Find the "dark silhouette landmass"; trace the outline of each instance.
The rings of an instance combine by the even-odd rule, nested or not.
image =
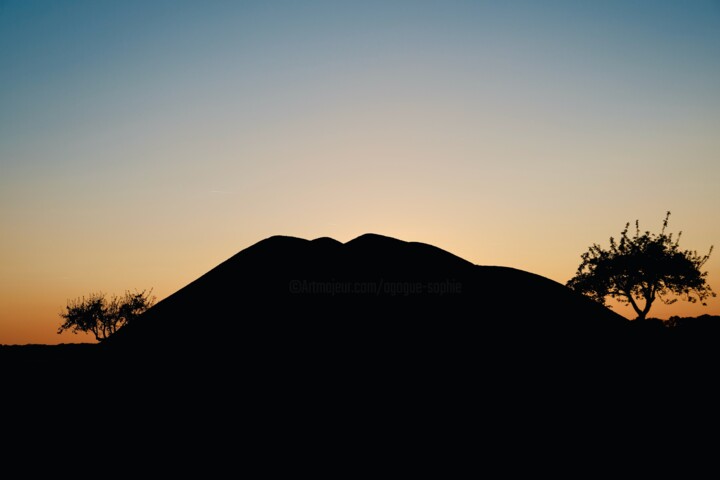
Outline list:
[[[0,347],[0,360],[18,367],[60,372],[80,363],[94,365],[96,377],[118,381],[141,378],[182,378],[184,382],[207,382],[209,373],[227,378],[262,376],[269,381],[315,375],[333,378],[367,374],[388,380],[423,374],[457,379],[465,376],[514,380],[553,373],[614,371],[637,362],[662,364],[665,372],[684,362],[717,364],[718,317],[676,320],[672,326],[652,319],[634,323],[558,283],[538,275],[508,267],[475,265],[446,251],[427,244],[404,241],[368,233],[344,244],[330,238],[311,240],[282,236],[269,237],[242,251],[162,301],[99,345]]]
[[[390,341],[394,342],[417,335],[447,336],[446,341],[461,341],[470,333],[478,343],[490,333],[526,337],[564,335],[569,339],[613,332],[627,323],[624,318],[551,280],[513,268],[478,266],[433,246],[369,234],[343,244],[327,237],[311,241],[290,237],[271,237],[244,250],[155,306],[139,321],[121,330],[106,343],[108,348],[156,349],[159,345],[171,350],[198,343],[241,345],[249,339],[265,341],[291,349],[304,342],[318,348],[332,344],[373,345]],[[537,313],[541,311],[549,315],[545,320]]]

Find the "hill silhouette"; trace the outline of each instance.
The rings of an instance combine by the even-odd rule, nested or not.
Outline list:
[[[374,352],[378,355],[415,354],[425,351],[466,351],[484,346],[495,349],[500,344],[524,354],[529,350],[549,352],[560,345],[584,351],[589,343],[602,344],[618,337],[629,321],[619,315],[552,280],[514,268],[476,265],[434,246],[367,233],[344,244],[328,237],[311,240],[276,235],[250,246],[154,306],[132,324],[125,327],[102,345],[107,350],[141,352],[157,355],[181,355],[192,349],[213,345],[218,348],[212,353],[234,351],[288,356],[320,352],[344,357]]]
[[[546,412],[562,415],[568,398],[588,398],[608,404],[623,405],[617,400],[634,394],[646,398],[667,396],[669,388],[677,392],[700,391],[719,365],[717,317],[693,321],[678,319],[677,336],[658,321],[633,322],[550,279],[514,268],[476,265],[432,245],[367,234],[344,243],[328,238],[309,240],[284,236],[269,237],[243,250],[157,304],[100,345],[0,348],[5,384],[13,386],[13,392],[72,391],[79,397],[105,392],[105,401],[113,403],[120,397],[135,406],[139,398],[152,398],[156,412],[176,403],[203,419],[208,415],[223,423],[241,404],[252,403],[251,411],[294,412],[292,418],[304,416],[298,409],[319,412],[331,408],[384,408],[379,398],[399,397],[403,409],[423,398],[428,409],[441,404],[446,410],[474,411],[481,402],[487,411],[526,412],[524,419],[554,418]],[[194,404],[200,394],[203,409]]]

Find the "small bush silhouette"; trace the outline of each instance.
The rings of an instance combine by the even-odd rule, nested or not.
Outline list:
[[[105,340],[121,328],[131,322],[154,305],[155,297],[150,297],[151,291],[144,290],[140,292],[126,291],[122,297],[113,296],[109,299],[105,299],[105,294],[99,293],[91,293],[87,298],[83,297],[68,301],[65,312],[59,314],[65,320],[58,330],[58,334],[68,330],[75,334],[79,332],[92,333],[99,342]]]

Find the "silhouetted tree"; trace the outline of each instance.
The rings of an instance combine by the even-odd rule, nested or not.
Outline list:
[[[699,256],[696,251],[680,250],[679,245],[681,231],[673,241],[673,234],[665,233],[671,212],[667,212],[661,232],[654,235],[647,231],[641,234],[638,221],[635,222],[636,231],[633,237],[628,236],[629,222],[621,233],[620,242],[610,237],[610,247],[608,251],[594,243],[582,257],[582,261],[574,278],[567,282],[567,286],[591,298],[604,305],[606,297],[610,296],[625,304],[630,304],[638,315],[637,319],[644,320],[656,298],[667,304],[672,304],[680,298],[692,302],[701,301],[703,305],[706,298],[717,296],[706,282],[707,273],[700,270],[710,257],[712,245],[707,255]]]
[[[58,330],[58,334],[70,329],[74,334],[79,331],[93,334],[98,341],[103,341],[125,325],[131,322],[154,304],[155,298],[150,296],[151,291],[133,292],[126,291],[123,297],[113,296],[108,301],[103,293],[92,293],[87,298],[83,297],[68,301],[65,312],[59,315],[65,320]]]

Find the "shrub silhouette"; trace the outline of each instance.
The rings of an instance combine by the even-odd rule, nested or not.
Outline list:
[[[103,293],[91,293],[87,298],[83,297],[68,301],[65,312],[59,315],[65,320],[58,330],[58,334],[70,329],[75,334],[79,331],[87,333],[92,333],[99,342],[105,340],[124,326],[130,323],[153,305],[155,298],[150,296],[151,291],[144,290],[140,292],[133,292],[126,291],[122,297],[112,296],[108,301]]]

